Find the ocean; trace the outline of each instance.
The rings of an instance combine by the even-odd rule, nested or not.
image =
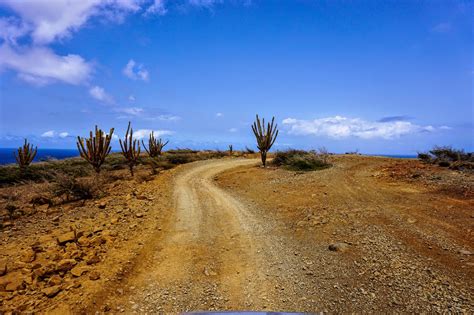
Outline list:
[[[42,161],[50,159],[56,159],[58,160],[73,157],[79,156],[77,149],[38,149],[34,162]],[[17,150],[13,148],[0,148],[0,165],[16,163],[13,153]],[[376,154],[369,154],[372,156],[380,156],[394,158],[416,158],[416,155],[398,155]]]
[[[62,159],[79,156],[79,153],[77,149],[38,149],[34,162],[42,161],[50,159]],[[10,148],[0,148],[0,165],[16,163],[15,156],[14,158],[14,153],[18,149]]]

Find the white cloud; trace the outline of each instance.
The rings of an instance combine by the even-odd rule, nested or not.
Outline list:
[[[41,133],[41,137],[47,138],[51,138],[55,137],[56,133],[54,130],[51,130],[47,131],[42,134]]]
[[[140,115],[144,112],[143,108],[137,107],[126,107],[124,108],[117,108],[116,111],[122,113],[129,115],[135,116],[139,116]]]
[[[167,13],[167,9],[165,7],[165,1],[163,0],[154,0],[153,4],[146,9],[145,15],[157,14],[158,15],[164,15]]]
[[[102,87],[98,86],[92,86],[94,87],[90,88],[89,93],[92,97],[100,101],[106,103],[111,104],[113,103],[113,99]]]
[[[139,80],[148,81],[149,75],[148,70],[144,69],[143,64],[138,64],[132,59],[131,58],[123,70],[124,75],[125,75],[131,79],[136,80],[141,79]]]
[[[11,44],[16,44],[17,39],[26,35],[30,30],[27,26],[18,19],[14,17],[0,17],[0,38]]]
[[[144,129],[141,129],[134,131],[133,135],[138,139],[143,139],[149,137],[149,136],[153,130],[155,136],[158,137],[160,137],[166,135],[170,135],[174,134],[174,132],[169,130],[158,130]]]
[[[41,137],[46,138],[56,138],[58,137],[63,139],[68,137],[71,135],[67,132],[61,132],[59,133],[54,130],[50,130],[41,134]]]
[[[432,126],[420,126],[407,121],[400,121],[376,122],[366,121],[359,118],[350,118],[339,116],[330,117],[312,120],[300,120],[292,118],[283,119],[283,125],[289,127],[288,134],[299,135],[308,135],[325,136],[333,138],[341,138],[354,137],[366,139],[380,138],[385,139],[390,139],[397,138],[404,135],[423,132],[432,132],[436,129]]]
[[[231,128],[227,130],[230,131],[228,132],[234,133],[238,131],[238,129],[236,128]]]
[[[128,100],[129,98],[129,101],[133,102],[137,99],[133,96],[135,95],[129,95]]]
[[[216,117],[222,117],[223,115],[223,113],[218,112],[217,114],[216,112]]]
[[[177,121],[181,119],[181,117],[175,115],[165,114],[164,115],[160,115],[156,117],[157,120],[166,121]]]
[[[104,1],[98,0],[82,0],[78,1],[62,0],[36,0],[32,1],[2,0],[1,5],[6,6],[13,10],[31,30],[31,35],[34,42],[38,44],[43,44],[50,43],[56,40],[68,37],[73,32],[78,30],[93,16],[117,17],[129,12],[134,12],[140,9],[140,0],[108,0]]]
[[[188,1],[190,5],[204,7],[211,7],[216,4],[223,3],[223,0],[190,0]]]
[[[15,49],[4,43],[0,48],[0,68],[8,68],[17,71],[20,78],[28,82],[42,85],[56,81],[60,81],[75,85],[83,83],[89,78],[92,71],[92,66],[88,63],[80,56],[71,54],[64,56],[57,55],[49,49],[44,47],[36,47],[25,49],[17,48]]]

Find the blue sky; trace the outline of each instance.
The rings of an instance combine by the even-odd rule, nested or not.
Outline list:
[[[115,126],[117,136],[122,136],[130,119],[138,137],[145,137],[152,130],[170,140],[170,147],[218,148],[254,146],[250,125],[256,114],[269,118],[274,114],[281,130],[275,149],[325,147],[334,152],[358,150],[365,153],[409,154],[438,144],[473,150],[474,145],[472,1],[324,1],[126,0],[88,1],[44,0],[0,0],[0,147],[17,147],[25,136],[41,148],[74,148],[76,135],[85,135],[97,124],[106,130]]]

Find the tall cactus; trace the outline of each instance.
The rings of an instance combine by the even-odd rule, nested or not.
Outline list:
[[[148,145],[148,150],[145,144],[142,139],[142,144],[144,148],[150,157],[154,158],[161,155],[162,151],[163,148],[167,145],[169,141],[163,142],[161,138],[156,138],[154,137],[154,133],[153,130],[149,136]]]
[[[105,159],[110,152],[111,148],[110,144],[114,130],[114,128],[111,128],[109,133],[107,136],[96,124],[95,129],[95,136],[91,130],[89,139],[77,137],[77,147],[79,151],[81,157],[85,159],[94,169],[96,173],[100,173],[100,166],[104,163]]]
[[[133,170],[134,166],[138,163],[138,159],[140,154],[140,145],[139,140],[133,138],[133,130],[131,127],[131,122],[129,122],[128,126],[124,140],[120,139],[119,140],[123,156],[126,158],[132,177],[134,174]]]
[[[229,147],[229,155],[232,156],[233,154],[233,145],[231,144],[227,147]]]
[[[15,158],[21,170],[25,170],[31,163],[35,157],[37,152],[37,148],[36,146],[33,150],[33,145],[29,143],[28,142],[26,138],[23,146],[18,148],[17,153],[18,154],[14,153]]]
[[[270,124],[269,122],[265,128],[265,119],[262,119],[262,123],[260,120],[258,115],[256,115],[256,121],[252,124],[252,129],[257,141],[257,148],[259,149],[261,156],[261,160],[264,167],[266,166],[266,160],[267,154],[270,149],[274,143],[278,135],[278,131],[276,123],[274,126],[274,116],[272,119]]]

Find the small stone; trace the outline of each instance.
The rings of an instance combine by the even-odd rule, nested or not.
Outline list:
[[[32,250],[27,250],[22,256],[20,260],[25,263],[29,263],[33,262],[36,258],[36,252]]]
[[[76,260],[72,259],[64,259],[59,262],[57,267],[56,270],[59,271],[67,271],[71,269],[77,264]]]
[[[343,242],[339,242],[339,243],[330,244],[328,247],[329,250],[331,251],[344,252],[348,250],[349,248],[349,244]]]
[[[55,296],[62,290],[60,286],[58,285],[54,286],[53,286],[43,289],[42,292],[44,294],[49,298],[51,298]]]
[[[48,284],[51,286],[56,286],[61,284],[63,280],[62,279],[59,275],[54,275],[48,280]]]
[[[69,231],[71,232],[68,232],[59,236],[57,239],[59,245],[64,245],[69,242],[73,242],[76,240],[76,236],[74,231]]]
[[[101,209],[105,209],[107,205],[106,202],[101,202],[98,204],[98,208]]]
[[[85,236],[81,236],[77,241],[80,246],[88,246],[90,243],[89,239]]]
[[[207,276],[216,276],[217,274],[216,272],[211,269],[207,267],[205,267],[204,270],[204,274]]]
[[[53,217],[52,220],[54,222],[58,222],[60,218],[59,214],[58,216]]]
[[[6,261],[0,261],[0,276],[2,276],[6,274],[7,272],[7,265]]]
[[[459,253],[463,255],[472,255],[473,253],[467,250],[461,249],[463,250],[459,250]]]
[[[89,275],[89,279],[94,281],[100,279],[100,273],[98,271],[94,270],[95,271],[91,271]]]
[[[25,287],[25,283],[23,278],[19,277],[12,278],[12,281],[7,284],[5,288],[5,291],[7,291],[11,292],[23,289]]]
[[[76,277],[80,277],[80,276],[88,271],[89,271],[90,268],[86,266],[77,266],[72,269],[71,270],[71,274]]]
[[[86,262],[88,266],[89,265],[90,265],[98,263],[101,261],[99,256],[95,255],[91,256],[93,257],[88,258]]]
[[[136,213],[136,217],[139,218],[141,218],[145,215],[142,213]]]

